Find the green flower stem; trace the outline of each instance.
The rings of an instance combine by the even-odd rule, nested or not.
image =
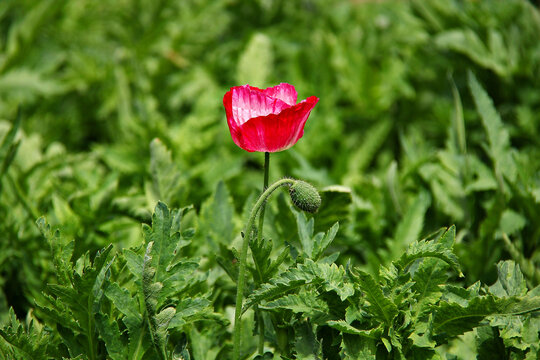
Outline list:
[[[262,191],[264,194],[264,191],[268,188],[269,174],[269,168],[270,156],[269,152],[265,152],[264,174],[264,182]],[[260,211],[259,219],[258,234],[258,239],[261,240],[262,238],[263,227],[266,201],[262,204]]]
[[[264,331],[265,333],[264,320],[262,314],[257,305],[255,307],[255,312],[258,319],[259,330],[259,334],[258,353],[263,356],[264,350]],[[264,174],[263,188],[262,190],[263,194],[268,187],[269,177],[269,173],[270,153],[265,151]],[[258,232],[258,237],[259,243],[262,239],[263,234],[264,216],[265,212],[266,200],[262,205],[260,210]]]
[[[239,270],[237,284],[236,302],[233,341],[233,360],[240,360],[240,353],[241,319],[243,299],[245,283],[245,278],[247,255],[249,241],[252,235],[252,231],[258,212],[271,194],[281,186],[292,186],[296,181],[292,179],[282,179],[277,181],[267,188],[259,198],[253,208],[251,212],[244,232],[244,236],[239,261]]]

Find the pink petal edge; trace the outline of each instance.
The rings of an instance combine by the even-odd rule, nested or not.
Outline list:
[[[256,151],[265,152],[276,152],[285,150],[291,147],[303,136],[305,124],[309,116],[311,111],[319,100],[316,96],[312,96],[294,106],[284,109],[280,114],[270,114],[253,118],[238,127],[230,127],[232,137],[235,144],[247,151],[252,152]]]
[[[259,89],[250,87],[249,85],[243,85],[245,86],[233,87],[224,97],[224,102],[227,112],[227,120],[234,126],[240,126],[249,120],[256,117],[279,113],[290,106],[286,103],[278,98],[271,97],[269,96]]]

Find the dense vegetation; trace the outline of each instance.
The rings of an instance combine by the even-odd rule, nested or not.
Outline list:
[[[236,257],[247,215],[261,189],[263,154],[244,152],[232,142],[223,111],[222,96],[232,86],[248,83],[262,88],[286,81],[297,88],[301,100],[312,94],[321,98],[306,125],[305,135],[292,149],[271,155],[270,181],[289,176],[309,181],[319,189],[324,202],[313,217],[294,208],[285,192],[273,195],[265,210],[264,239],[252,242],[242,341],[245,358],[257,357],[258,330],[265,328],[265,353],[257,359],[534,359],[540,355],[540,40],[540,11],[528,2],[515,0],[451,1],[425,0],[399,1],[174,0],[144,1],[1,0],[0,15],[0,359],[228,359],[231,352],[237,269]]]

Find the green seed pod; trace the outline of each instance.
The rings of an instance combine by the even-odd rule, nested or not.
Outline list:
[[[310,184],[306,182],[297,179],[289,189],[289,193],[292,201],[297,207],[306,212],[315,213],[321,205],[321,198],[317,190]]]

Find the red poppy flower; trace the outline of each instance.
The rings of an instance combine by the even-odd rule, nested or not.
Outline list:
[[[277,152],[290,148],[303,136],[304,126],[311,111],[318,101],[318,97],[312,96],[297,104],[297,93],[294,86],[286,83],[262,90],[248,85],[233,87],[224,95],[223,101],[226,112],[227,120],[231,135],[236,145],[245,150],[251,152],[257,151],[262,152]]]

